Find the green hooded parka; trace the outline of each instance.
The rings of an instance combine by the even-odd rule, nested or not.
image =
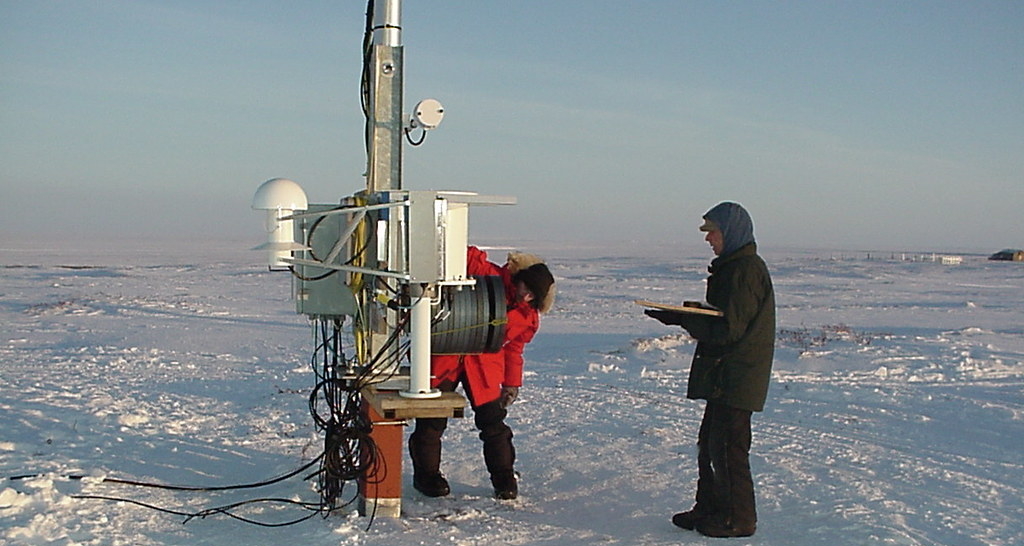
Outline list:
[[[766,400],[774,353],[775,329],[775,311],[774,292],[767,266],[757,253],[756,243],[749,243],[735,251],[712,261],[707,282],[706,301],[724,312],[724,317],[701,318],[700,324],[690,324],[688,329],[698,342],[691,366],[687,394],[689,399],[703,399],[750,411],[762,411]]]

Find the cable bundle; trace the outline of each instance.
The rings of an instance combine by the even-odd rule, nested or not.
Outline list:
[[[363,401],[360,393],[364,388],[391,379],[399,368],[400,361],[408,355],[408,343],[400,343],[400,335],[409,319],[409,313],[404,313],[392,334],[373,358],[364,366],[357,368],[343,355],[341,348],[341,321],[337,319],[331,321],[317,320],[317,346],[312,363],[317,381],[310,395],[309,402],[310,412],[317,430],[324,434],[324,449],[318,474],[318,488],[323,506],[334,506],[343,495],[345,483],[367,476],[384,476],[387,468],[378,468],[383,459],[371,436],[372,424],[362,407]]]

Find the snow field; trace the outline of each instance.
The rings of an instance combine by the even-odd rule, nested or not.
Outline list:
[[[315,458],[321,446],[308,413],[312,335],[304,317],[294,314],[287,275],[262,271],[256,255],[209,243],[202,249],[156,251],[0,248],[0,516],[0,544],[375,544],[404,546],[418,544],[700,544],[717,542],[671,526],[670,514],[690,507],[696,478],[695,439],[703,404],[684,399],[692,339],[643,316],[633,298],[672,302],[701,298],[708,255],[704,248],[664,257],[659,249],[543,249],[558,279],[559,303],[527,350],[527,382],[509,417],[518,449],[522,496],[512,503],[493,500],[471,418],[451,421],[445,440],[443,465],[454,492],[446,499],[427,499],[414,492],[407,468],[403,519],[367,521],[349,507],[330,517],[281,528],[256,527],[221,515],[191,520],[131,503],[72,498],[80,494],[118,497],[188,513],[260,496],[316,502],[310,483],[295,478],[258,491],[179,492],[104,484],[102,477],[191,485],[245,484],[284,474]],[[1024,268],[968,255],[960,266],[864,257],[863,253],[767,252],[779,305],[779,334],[774,376],[766,412],[754,415],[753,465],[761,519],[756,536],[729,544],[1010,545],[1024,543],[1024,400]],[[263,503],[243,512],[260,521],[286,521],[304,515],[294,507]]]

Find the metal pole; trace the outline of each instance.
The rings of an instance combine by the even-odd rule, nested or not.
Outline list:
[[[441,396],[441,392],[436,389],[431,389],[430,383],[431,331],[431,310],[430,295],[426,285],[412,284],[409,289],[417,288],[416,293],[411,294],[412,299],[411,304],[410,355],[411,364],[410,369],[410,381],[409,390],[400,392],[401,396],[407,398],[436,398]]]
[[[397,46],[401,45],[401,0],[375,0],[374,7],[373,34],[373,42],[378,45]]]
[[[391,200],[390,191],[402,189],[402,116],[403,82],[400,10],[400,0],[374,0],[372,5],[371,36],[367,73],[368,98],[366,136],[368,147],[366,189],[371,204],[376,204],[377,199]],[[365,224],[373,241],[366,254],[364,266],[374,269],[394,269],[401,260],[403,247],[401,218],[402,210],[388,209],[367,216]],[[373,292],[378,286],[377,276],[368,276],[362,300],[364,319],[369,326],[366,342],[367,354],[374,354],[388,342],[394,322],[394,312],[375,308]],[[385,277],[381,280],[396,291],[395,282]],[[385,320],[384,315],[391,315],[391,320]]]
[[[369,112],[372,117],[368,126],[368,140],[370,144],[367,189],[371,194],[379,191],[401,189],[401,157],[403,83],[403,49],[401,45],[400,0],[375,0],[372,39]]]

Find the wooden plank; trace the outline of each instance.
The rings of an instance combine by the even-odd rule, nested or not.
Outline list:
[[[677,305],[665,304],[638,299],[633,302],[642,306],[658,309],[682,313],[698,314],[718,317],[725,316],[723,312],[705,303],[688,301],[681,306]]]

